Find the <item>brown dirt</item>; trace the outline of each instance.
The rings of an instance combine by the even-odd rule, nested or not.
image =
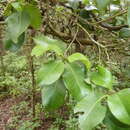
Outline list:
[[[8,130],[6,129],[13,116],[13,114],[11,108],[14,105],[16,105],[22,101],[29,101],[27,102],[31,101],[29,99],[25,99],[25,98],[23,95],[22,97],[14,98],[8,97],[7,99],[7,97],[1,100],[0,101],[0,130]],[[40,116],[41,122],[41,126],[35,130],[47,130],[51,127],[53,123],[56,119],[51,117],[50,119],[50,117],[46,118],[44,118],[44,113],[41,113],[41,118]],[[68,108],[65,106],[62,107],[62,108],[57,111],[63,118],[63,119],[67,120],[68,118]],[[22,121],[28,120],[32,120],[27,118],[26,119],[26,115],[29,113],[22,113],[20,120],[24,120]],[[60,126],[59,130],[60,129],[61,130],[65,130],[65,126]],[[12,129],[15,130],[17,129]],[[67,115],[66,113],[67,111]]]
[[[16,104],[16,101],[15,100],[11,98],[6,98],[8,99],[4,99],[0,101],[0,130],[5,130],[6,125],[7,123],[10,119],[12,115],[10,109],[12,106]]]

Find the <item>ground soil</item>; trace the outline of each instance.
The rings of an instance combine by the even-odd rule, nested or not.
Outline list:
[[[10,108],[14,105],[16,104],[16,100],[15,100],[12,98],[5,98],[7,99],[2,99],[0,102],[0,130],[5,130],[6,128],[5,129],[6,125],[12,116],[11,113]]]
[[[13,114],[11,108],[12,106],[16,105],[21,102],[23,101],[27,101],[30,102],[28,98],[27,100],[24,96],[15,98],[8,97],[4,98],[1,100],[0,101],[0,130],[12,130],[12,129],[7,129],[7,127],[11,120],[13,116]],[[53,123],[56,119],[54,118],[44,118],[44,117],[44,113],[41,113],[41,115],[43,115],[41,118],[41,126],[35,130],[47,130],[51,127]],[[58,111],[63,118],[64,120],[68,120],[68,114],[66,114],[64,113],[68,111],[66,106],[65,106],[60,109]],[[22,112],[21,117],[23,117],[19,120],[32,120],[27,118],[26,117],[26,116],[28,113],[23,114]],[[65,130],[65,126],[61,125],[63,126],[58,126],[60,127],[59,130]],[[14,129],[13,130],[17,130],[18,129]]]
[[[6,128],[8,124],[12,118],[13,114],[12,115],[11,107],[21,102],[23,99],[22,97],[16,98],[18,99],[9,97],[7,98],[3,98],[5,99],[0,100],[0,130],[7,130]],[[44,126],[44,127],[40,127],[36,130],[47,130],[51,125],[53,121],[52,119],[43,119],[43,121],[42,126]],[[24,115],[21,120],[28,120]]]

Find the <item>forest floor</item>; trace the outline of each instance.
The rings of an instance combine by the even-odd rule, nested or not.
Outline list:
[[[10,129],[12,128],[8,128],[8,126],[12,121],[14,117],[14,115],[17,113],[14,113],[14,110],[13,112],[12,107],[17,105],[18,104],[23,101],[25,101],[25,98],[21,97],[16,98],[12,98],[8,97],[7,99],[7,97],[1,100],[0,101],[0,130],[15,130],[14,128]],[[42,127],[41,126],[37,128],[37,130],[46,130],[51,127],[51,125],[53,121],[54,120],[47,118],[49,119],[43,119],[42,124],[41,123]],[[28,118],[28,114],[30,113],[28,113],[24,112],[26,113],[21,113],[20,118],[22,119],[20,119],[21,121],[32,120]],[[17,128],[15,129],[17,130]]]
[[[32,121],[32,115],[30,116],[29,108],[31,108],[31,101],[29,98],[28,100],[26,96],[20,96],[16,98],[7,97],[0,100],[0,130],[16,130],[20,129],[15,127],[19,125],[23,126],[21,122]],[[51,128],[56,121],[57,119],[52,116],[53,117],[45,117],[45,113],[41,112],[43,113],[40,113],[39,119],[40,122],[38,127],[36,127],[36,130],[52,130]],[[68,117],[66,113],[68,113],[66,106],[63,106],[58,112],[60,116],[60,118],[62,118],[67,121]],[[21,106],[23,107],[25,107],[23,103],[23,105],[20,106],[20,104],[22,104],[22,102],[26,102],[28,104],[28,108],[26,105],[26,110],[23,109],[25,108],[20,108]],[[60,126],[59,124],[59,129],[61,130],[65,130],[65,126],[61,124]]]
[[[10,110],[11,106],[12,106],[17,102],[15,100],[8,98],[1,100],[0,103],[0,130],[4,130],[6,127],[6,125],[9,121],[12,115]]]

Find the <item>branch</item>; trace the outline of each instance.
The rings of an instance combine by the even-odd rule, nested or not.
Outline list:
[[[78,25],[79,27],[84,30],[84,31],[88,36],[91,41],[97,45],[103,48],[105,48],[105,46],[94,40],[85,28],[83,28],[79,23]]]
[[[127,12],[127,10],[126,10],[122,12],[121,12],[106,19],[99,21],[99,20],[96,15],[95,17],[95,14],[91,13],[92,17],[95,19],[96,23],[93,24],[98,24],[102,27],[107,29],[111,31],[117,31],[124,27],[128,27],[128,25],[123,25],[113,26],[107,23],[104,22],[107,21],[108,21],[116,17],[117,16],[118,16]]]
[[[53,26],[49,23],[48,25],[51,30],[50,34],[51,32],[51,34],[56,36],[60,38],[61,39],[66,42],[66,40],[71,40],[72,41],[74,37],[75,36],[71,36],[64,33],[60,32],[55,29],[53,28],[55,27],[51,27]],[[91,40],[89,40],[85,38],[74,38],[76,39],[72,42],[79,44],[80,41],[80,44],[85,45],[92,45],[95,43]]]
[[[54,34],[54,35],[59,37],[63,40],[68,40],[72,37],[70,36],[69,36],[64,33],[58,31],[49,23],[48,25],[51,30],[53,31],[52,34]]]
[[[125,27],[128,27],[128,25],[123,25],[113,26],[109,24],[105,23],[100,23],[101,26],[108,29],[108,30],[113,31],[117,31]]]
[[[103,22],[109,21],[116,17],[124,14],[127,13],[127,10],[122,10],[124,11],[119,12],[116,14],[108,18],[102,20],[95,23],[92,24],[99,24]]]

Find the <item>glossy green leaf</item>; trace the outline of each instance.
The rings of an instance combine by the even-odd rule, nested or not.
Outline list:
[[[60,46],[58,46],[58,42],[61,42],[50,38],[46,36],[39,36],[34,38],[34,42],[39,45],[42,46],[43,50],[43,53],[47,51],[53,51],[57,53],[58,55],[62,55],[63,53],[63,52]]]
[[[46,53],[47,49],[48,48],[45,48],[41,45],[36,45],[32,50],[31,55],[34,56],[39,57],[37,56],[42,56],[45,51]]]
[[[64,101],[65,101],[65,97],[66,91],[65,87],[62,81],[60,80],[56,81],[55,83],[48,86],[44,86],[42,90],[42,104],[47,110],[51,111],[56,109],[63,105]]]
[[[8,50],[12,51],[16,51],[21,48],[21,47],[23,44],[25,40],[25,33],[23,33],[23,34],[19,36],[18,41],[19,42],[15,43],[10,39],[7,38],[4,43],[5,49]]]
[[[90,94],[92,95],[89,95],[84,98],[79,102],[78,103],[75,108],[74,111],[76,113],[83,113],[79,115],[79,126],[81,130],[91,130],[100,123],[101,123],[105,116],[106,110],[107,109],[103,106],[102,106],[100,102],[102,101],[100,100],[104,97],[98,97],[94,94]]]
[[[108,97],[108,101],[107,101],[108,103],[108,107],[109,105],[110,110],[115,117],[120,121],[128,125],[130,125],[130,89],[126,89],[122,90],[113,95],[111,95]]]
[[[73,54],[68,57],[68,61],[70,62],[79,61],[83,62],[86,66],[87,69],[89,70],[91,68],[91,64],[87,57],[80,53],[75,53]]]
[[[112,75],[110,71],[105,68],[101,66],[98,66],[97,70],[99,71],[97,72],[93,72],[90,77],[90,79],[94,84],[107,88],[111,89],[112,87]]]
[[[130,38],[130,28],[122,28],[119,33],[119,36],[122,38]]]
[[[130,130],[130,127],[126,125],[125,125],[120,122],[115,118],[114,117],[109,111],[108,111],[106,115],[104,121],[105,126],[106,124],[107,130]]]
[[[64,70],[64,64],[63,62],[59,60],[54,60],[56,61],[49,61],[49,62],[44,64],[39,70],[37,76],[37,82],[40,86],[45,85],[49,85],[53,83],[60,78],[60,77]]]
[[[7,25],[8,25],[7,30],[9,34],[9,35],[13,42],[17,43],[18,41],[18,37],[24,32],[25,32],[28,27],[30,23],[30,18],[28,14],[25,12],[24,11],[20,12],[14,13],[6,19]]]
[[[110,4],[110,0],[95,0],[96,2],[97,8],[100,10],[106,10],[107,6]]]
[[[42,23],[42,19],[40,11],[38,7],[35,6],[37,5],[34,5],[28,4],[24,6],[23,10],[29,14],[31,21],[31,23],[30,23],[32,27],[34,27],[36,29],[40,28],[40,27]]]
[[[72,96],[77,100],[79,100],[87,95],[90,91],[91,87],[85,84],[84,80],[84,76],[85,76],[83,71],[82,70],[82,69],[79,65],[75,63],[70,63],[72,64],[66,64],[66,69],[64,74],[63,75],[63,79],[66,87]]]

